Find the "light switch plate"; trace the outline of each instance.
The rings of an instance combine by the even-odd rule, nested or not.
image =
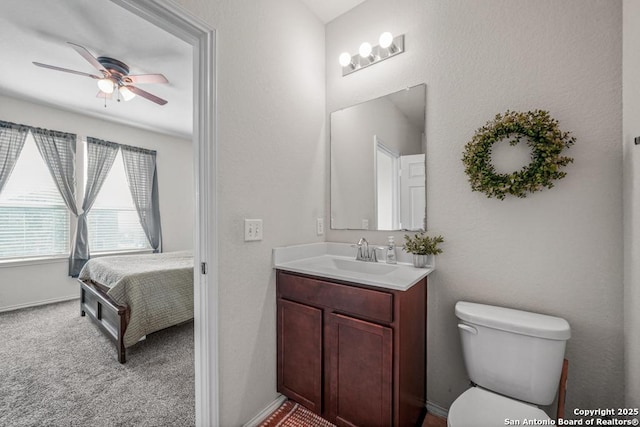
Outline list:
[[[263,219],[244,219],[244,241],[259,241],[263,239]]]
[[[318,236],[323,235],[324,233],[324,223],[323,218],[317,218],[316,223],[316,231]]]

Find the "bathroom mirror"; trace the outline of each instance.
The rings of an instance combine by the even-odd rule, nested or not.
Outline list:
[[[382,230],[411,230],[426,229],[426,148],[425,131],[426,85],[422,84],[331,113],[330,118],[330,133],[331,229]]]

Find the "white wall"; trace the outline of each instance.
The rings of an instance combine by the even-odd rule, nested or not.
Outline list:
[[[624,295],[625,307],[624,311],[625,323],[625,406],[630,407],[640,407],[640,309],[640,261],[640,203],[640,147],[634,144],[634,137],[640,136],[640,58],[640,2],[633,0],[624,0],[623,5],[623,141],[624,163],[624,221],[625,269],[624,280],[625,284]]]
[[[190,141],[73,113],[0,95],[0,116],[1,120],[66,132],[74,133],[81,137],[91,136],[123,144],[157,150],[158,180],[164,251],[184,250],[193,248],[194,185],[193,180],[193,155]],[[68,277],[68,259],[63,259],[55,262],[47,261],[43,263],[14,266],[0,266],[0,311],[30,305],[79,296],[79,288],[76,280]]]
[[[427,218],[429,231],[445,236],[444,253],[438,259],[436,271],[429,277],[428,328],[428,400],[445,408],[468,386],[453,309],[456,301],[465,300],[501,305],[565,317],[573,328],[566,355],[570,361],[567,409],[617,407],[623,402],[623,294],[621,101],[622,3],[617,0],[480,0],[401,0],[397,1],[369,0],[326,26],[327,113],[419,83],[427,83]],[[500,201],[470,190],[461,160],[463,148],[478,128],[506,109],[525,111],[538,108],[549,110],[563,130],[571,131],[578,141],[567,153],[576,160],[566,168],[568,175],[552,189],[533,194],[526,198]],[[406,33],[406,53],[342,78],[337,58],[342,51],[356,52],[362,41],[375,42],[381,32]],[[388,233],[328,231],[327,240],[354,242],[363,234],[373,243],[383,244]]]
[[[181,4],[217,30],[217,117],[219,268],[218,276],[219,301],[220,425],[235,426],[246,422],[276,399],[276,326],[275,275],[270,264],[272,247],[324,240],[315,234],[315,219],[324,215],[324,203],[326,166],[325,147],[324,25],[298,0],[179,0]],[[243,238],[243,218],[262,218],[264,222],[264,241],[244,243]]]

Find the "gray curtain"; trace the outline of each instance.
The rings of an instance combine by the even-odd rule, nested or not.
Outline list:
[[[158,189],[156,161],[156,152],[134,147],[121,145],[121,147],[128,184],[143,228],[146,235],[154,252],[162,252],[162,241]]]
[[[76,216],[78,215],[76,204],[75,193],[76,186],[75,173],[76,135],[67,133],[37,128],[30,128],[39,151],[46,164],[63,199],[68,209]]]
[[[113,164],[118,151],[119,145],[114,143],[89,137],[87,139],[87,176],[82,209],[82,213],[78,216],[77,227],[75,235],[73,247],[69,262],[69,275],[73,277],[77,277],[85,263],[89,260],[90,254],[88,240],[88,233],[87,216]]]
[[[8,180],[20,154],[29,131],[29,127],[8,122],[0,121],[0,193]]]

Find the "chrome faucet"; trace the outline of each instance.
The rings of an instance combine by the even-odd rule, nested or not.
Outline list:
[[[363,236],[355,246],[357,249],[356,260],[368,262],[377,262],[377,256],[375,247],[370,248],[367,240]]]

